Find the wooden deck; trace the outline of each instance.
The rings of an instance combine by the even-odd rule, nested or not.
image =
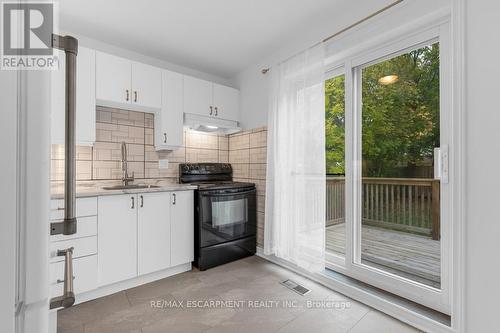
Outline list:
[[[429,237],[422,236],[365,225],[363,225],[362,238],[362,263],[374,267],[438,288],[440,287],[440,242]],[[326,227],[326,250],[335,253],[345,253],[345,224],[343,223]]]

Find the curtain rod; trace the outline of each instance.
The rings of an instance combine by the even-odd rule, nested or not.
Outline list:
[[[391,8],[399,4],[405,0],[396,0],[390,4],[365,17],[360,20],[359,20],[345,28],[327,37],[322,40],[323,43],[328,41],[333,38],[359,25],[370,19]],[[265,68],[261,70],[262,74],[266,74],[270,69],[271,68]]]

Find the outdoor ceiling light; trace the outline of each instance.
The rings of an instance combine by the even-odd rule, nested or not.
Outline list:
[[[397,82],[398,80],[398,76],[396,75],[389,75],[382,77],[378,80],[379,84],[384,85],[389,85]]]

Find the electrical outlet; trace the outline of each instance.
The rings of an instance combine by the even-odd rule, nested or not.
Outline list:
[[[158,163],[159,163],[159,168],[162,169],[168,169],[169,167],[169,160],[167,159],[160,159]]]

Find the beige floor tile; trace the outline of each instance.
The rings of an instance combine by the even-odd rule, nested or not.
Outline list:
[[[114,294],[91,301],[87,302],[62,310],[58,311],[58,329],[70,328],[90,322],[94,321],[101,318],[118,311],[130,308],[130,304],[126,296],[125,292],[121,292]]]
[[[252,332],[347,332],[362,333],[366,332],[395,333],[419,332],[413,328],[299,275],[256,256],[252,256],[204,271],[193,270],[69,308],[58,313],[58,333],[111,333],[115,332],[128,333],[191,332],[235,332],[239,333]],[[291,279],[312,291],[303,297],[280,284],[284,279]],[[235,300],[244,301],[243,305],[237,308],[211,305],[206,308],[205,303],[195,303],[191,301],[207,301],[222,302]],[[274,301],[271,307],[258,306],[263,301]],[[172,307],[171,302],[182,302],[182,307]]]
[[[370,311],[353,327],[350,332],[355,333],[407,333],[420,332],[419,330],[397,320],[393,318],[375,310]]]
[[[211,333],[235,333],[233,332],[242,333],[256,333],[254,332],[263,333],[270,333],[275,332],[285,325],[289,321],[283,320],[277,320],[273,322],[262,322],[258,323],[254,322],[246,323],[228,323],[230,324],[223,323],[212,328],[204,332]]]
[[[174,325],[169,321],[161,322],[161,321],[158,323],[156,323],[150,326],[143,327],[142,330],[143,333],[163,333],[167,332],[170,333],[198,333],[205,332],[211,328],[211,326],[202,323],[196,322],[178,323]]]

